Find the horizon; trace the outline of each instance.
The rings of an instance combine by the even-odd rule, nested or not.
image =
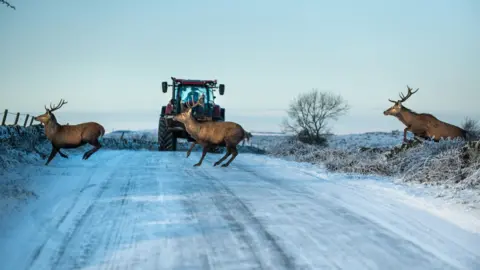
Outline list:
[[[108,130],[157,128],[160,110],[171,97],[171,88],[165,95],[161,90],[161,83],[173,77],[189,79],[215,79],[226,86],[225,95],[216,97],[219,104],[226,108],[226,120],[237,121],[248,130],[278,131],[289,102],[299,94],[315,89],[339,93],[351,106],[350,112],[333,123],[333,133],[344,134],[404,129],[403,124],[393,117],[386,117],[381,113],[390,106],[388,98],[397,98],[399,92],[406,92],[406,85],[421,89],[405,106],[419,112],[431,113],[443,121],[459,126],[465,117],[480,119],[480,110],[478,106],[480,78],[476,73],[480,68],[480,33],[477,28],[480,23],[480,4],[472,0],[452,2],[422,1],[383,2],[374,0],[359,2],[353,0],[340,2],[306,1],[295,3],[284,1],[248,1],[229,3],[214,0],[200,3],[192,0],[168,3],[149,1],[134,6],[128,1],[98,1],[67,2],[52,0],[48,1],[12,1],[16,11],[0,5],[1,36],[0,53],[0,110],[8,109],[12,112],[41,114],[45,104],[54,103],[63,98],[70,102],[56,115],[60,122],[99,121]]]
[[[104,126],[107,133],[118,130],[128,130],[132,131],[155,130],[158,128],[158,124],[160,112],[155,111],[151,112],[146,111],[128,112],[78,112],[62,110],[55,113],[55,115],[60,124],[77,124],[83,122],[96,121]],[[339,135],[355,134],[371,132],[390,132],[394,130],[398,130],[402,131],[405,127],[398,119],[392,116],[384,116],[382,112],[369,111],[359,114],[350,114],[342,117],[337,121],[332,123],[333,125],[332,133]],[[246,130],[254,132],[283,132],[281,128],[281,123],[284,114],[280,113],[274,114],[263,118],[270,120],[266,122],[257,122],[253,120],[258,117],[253,114],[251,116],[235,113],[229,115],[227,110],[227,121],[235,121],[241,124]],[[468,115],[464,115],[460,113],[449,112],[445,113],[437,112],[434,115],[441,120],[460,127],[466,117],[474,119],[480,119],[480,114]],[[13,123],[15,116],[10,114],[7,119],[7,124]],[[25,116],[21,115],[19,119],[20,124],[24,123]],[[39,112],[32,115],[38,115],[42,113]]]

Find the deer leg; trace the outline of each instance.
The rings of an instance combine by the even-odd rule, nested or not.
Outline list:
[[[203,160],[204,159],[209,148],[208,146],[204,146],[203,149],[201,158],[198,163],[193,166],[197,167],[195,166],[200,166],[202,164]]]
[[[97,139],[94,142],[90,143],[90,144],[95,147],[94,148],[88,151],[83,155],[83,159],[86,160],[93,154],[97,151],[102,147],[100,143],[99,143]]]
[[[68,155],[65,154],[60,151],[60,149],[58,149],[58,153],[59,153],[61,157],[68,159]]]
[[[47,161],[45,165],[46,166],[50,163],[53,158],[54,158],[58,151],[58,149],[54,147],[52,147],[52,149]]]
[[[232,147],[231,146],[231,150],[233,153],[232,152],[232,156],[228,162],[226,163],[221,165],[221,167],[228,167],[231,162],[235,159],[238,154],[238,152],[236,148],[236,146]]]
[[[221,159],[214,163],[214,166],[216,166],[222,163],[231,153],[230,147],[227,147],[227,149],[226,153]]]
[[[191,152],[196,144],[198,144],[196,142],[192,142],[191,146],[190,147],[187,152],[186,157],[188,158],[191,153]]]
[[[407,130],[408,132],[410,127],[406,127],[404,130],[403,139],[403,143],[407,144],[411,142],[412,141],[408,140],[406,136],[407,136]]]
[[[56,148],[58,153],[62,156],[60,157],[67,158],[68,158],[68,156],[60,151],[60,148],[57,148],[52,142],[51,146],[52,144],[52,148]]]

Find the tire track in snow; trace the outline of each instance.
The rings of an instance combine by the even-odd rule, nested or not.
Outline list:
[[[198,187],[198,183],[194,183],[197,181],[192,181],[192,178],[195,178],[194,174],[191,169],[189,171],[188,169],[184,171],[184,179],[188,179],[188,183],[189,189],[183,188],[182,187],[181,194],[186,198],[182,200],[182,203],[188,216],[197,221],[198,222],[193,224],[198,231],[200,231],[208,247],[206,250],[206,253],[203,264],[204,269],[211,269],[216,263],[214,255],[215,251],[211,244],[211,241],[208,240],[209,236],[207,232],[208,229],[199,221],[201,220],[199,216],[200,210],[197,206],[194,200],[193,195],[189,195],[188,192],[190,190],[194,187]]]
[[[129,211],[132,210],[128,208],[131,201],[127,199],[131,193],[136,189],[136,185],[132,178],[132,172],[124,171],[122,173],[127,175],[127,182],[120,187],[121,199],[117,198],[115,201],[111,201],[108,206],[109,211],[105,216],[106,219],[111,219],[113,215],[117,221],[113,223],[107,233],[107,238],[104,244],[103,250],[106,251],[121,246],[125,231],[131,228],[132,234],[127,244],[131,245],[135,242],[133,238],[134,236],[134,227],[137,219],[129,215]],[[111,263],[116,261],[115,259],[118,254],[114,253],[109,255],[105,253],[107,263],[106,268],[114,268],[115,264]],[[87,263],[87,257],[83,262]]]
[[[54,234],[59,234],[58,230],[62,224],[63,224],[67,217],[71,215],[72,210],[74,209],[77,204],[78,201],[81,196],[82,192],[79,192],[75,197],[75,198],[68,209],[65,212],[55,225],[55,229],[51,229],[51,235]],[[32,258],[31,259],[29,265],[29,270],[37,260],[39,257],[48,241],[51,240],[51,236],[45,239],[45,240],[35,251]],[[83,216],[89,213],[90,209],[90,207],[89,207],[76,223],[79,223],[82,219]],[[93,172],[92,172],[87,183],[89,183],[91,179],[92,179],[96,171],[95,171]],[[100,188],[100,194],[107,187],[103,185]],[[67,239],[72,237],[66,237],[68,238],[63,238],[63,242]],[[60,248],[60,253],[63,253],[62,248]]]
[[[379,235],[383,235],[382,239],[388,239],[393,235],[408,242],[412,247],[441,261],[453,268],[463,268],[456,261],[449,258],[448,254],[443,254],[436,251],[436,246],[423,243],[412,237],[414,235],[425,235],[435,238],[430,240],[426,243],[431,243],[432,240],[436,241],[440,245],[445,245],[444,238],[435,233],[433,235],[431,230],[414,218],[404,215],[402,219],[396,218],[397,225],[403,224],[400,230],[393,230],[391,225],[386,225],[385,220],[379,220],[374,213],[362,214],[378,208],[380,214],[384,208],[394,215],[391,218],[395,217],[395,209],[388,204],[371,202],[367,197],[352,186],[344,183],[328,181],[329,184],[342,188],[343,193],[346,191],[354,193],[352,195],[359,198],[369,206],[364,209],[359,209],[359,205],[350,205],[335,194],[331,188],[328,189],[329,193],[321,193],[307,185],[298,185],[291,183],[291,179],[286,180],[274,177],[266,176],[256,171],[251,169],[252,166],[239,162],[236,167],[255,176],[258,180],[262,180],[280,190],[285,190],[302,195],[302,197],[309,199],[311,203],[318,205],[320,207],[325,207],[325,204],[320,204],[321,201],[326,199],[330,202],[328,207],[334,207],[335,211],[338,215],[349,219],[353,219],[362,224],[371,224],[379,228],[378,230]],[[475,261],[478,256],[473,254],[459,246],[453,242],[448,243],[465,252],[464,259]],[[312,173],[301,170],[297,172],[316,179],[320,178]],[[352,247],[345,247],[346,250]],[[382,244],[378,241],[378,245]],[[394,248],[391,252],[395,252]]]
[[[216,186],[209,186],[209,189],[204,188],[200,191],[205,194],[209,192],[213,193],[209,197],[213,202],[215,207],[219,210],[223,220],[227,223],[229,230],[235,238],[239,239],[243,243],[248,246],[250,255],[254,261],[255,265],[261,269],[266,269],[262,266],[262,262],[255,249],[250,238],[246,235],[244,226],[236,220],[227,208],[219,204],[218,199],[214,196],[220,192]],[[189,179],[190,185],[199,187],[198,183],[205,179],[205,175],[191,169],[185,171],[185,179]],[[183,201],[187,212],[196,219],[200,221],[198,214],[200,210],[191,196],[185,196],[189,199]],[[198,230],[202,232],[203,237],[205,238],[209,238],[206,228],[200,224],[195,226],[197,226]],[[211,268],[210,262],[214,258],[213,254],[207,254],[209,264],[208,267]],[[209,253],[215,248],[209,245]],[[206,243],[212,243],[207,239]],[[216,264],[213,261],[211,264]]]
[[[224,218],[232,231],[236,233],[251,249],[252,254],[261,269],[271,269],[272,266],[276,269],[296,269],[295,259],[287,254],[274,235],[271,234],[257,217],[251,212],[249,208],[234,192],[221,182],[221,179],[208,173],[204,170],[199,170],[195,173],[203,176],[203,179],[208,181],[214,189],[216,194],[211,198],[215,201],[215,206],[220,210]],[[273,266],[264,263],[261,259],[258,254],[264,253],[262,247],[265,246],[273,252],[267,255],[272,262],[278,263]]]
[[[50,266],[52,269],[56,269],[65,252],[65,250],[71,240],[77,233],[79,228],[84,224],[86,217],[91,214],[94,204],[107,188],[111,179],[112,170],[104,170],[109,165],[115,165],[123,159],[124,155],[120,155],[109,161],[105,164],[96,163],[93,167],[88,180],[85,182],[84,186],[76,196],[70,206],[55,225],[55,230],[52,230],[49,237],[46,237],[43,242],[34,252],[26,269],[38,269],[38,267],[34,267],[39,261],[46,246],[51,243],[54,234],[59,234],[59,230],[61,226],[65,225],[69,226],[60,243],[55,245],[53,253],[50,258]],[[101,182],[99,187],[92,197],[89,204],[80,210],[74,211],[73,210],[78,207],[80,201],[90,201],[88,200],[83,200],[84,191],[99,184],[98,183],[90,184],[92,180],[98,176],[98,174],[105,174],[108,176],[104,178],[98,177]],[[74,220],[68,223],[68,218],[73,215],[75,215]]]
[[[385,196],[380,193],[373,197],[371,196],[367,197],[367,194],[374,194],[370,191],[364,192],[369,188],[364,186],[349,184],[341,180],[335,181],[325,179],[328,183],[342,188],[342,193],[349,192],[355,197],[360,198],[362,203],[368,205],[362,208],[361,206],[352,204],[345,200],[346,196],[340,196],[333,192],[326,194],[322,194],[323,197],[327,197],[341,205],[346,209],[353,212],[362,213],[365,218],[383,227],[391,233],[407,240],[433,256],[434,256],[455,267],[461,267],[455,259],[451,260],[455,256],[450,252],[444,252],[437,248],[445,245],[446,248],[448,242],[449,249],[456,250],[456,256],[460,256],[463,261],[468,261],[477,262],[471,267],[480,269],[480,253],[469,250],[460,245],[456,238],[447,233],[442,233],[438,228],[426,226],[414,213],[404,213],[401,219],[395,218],[395,216],[406,210],[398,208],[397,204],[392,204],[393,200],[388,203],[384,203]],[[317,196],[317,191],[311,187],[303,187],[308,190],[307,196],[312,197]],[[300,173],[315,178],[319,176],[312,172],[301,170]],[[430,238],[424,243],[414,238],[427,236]],[[390,215],[384,215],[382,220],[375,215],[385,211]],[[392,229],[392,222],[404,230],[396,230]]]
[[[82,238],[77,233],[74,244],[67,246],[68,254],[76,254],[67,258],[62,257],[58,264],[60,269],[67,267],[72,267],[75,269],[81,269],[90,264],[93,257],[97,252],[102,252],[107,262],[105,267],[112,267],[111,262],[115,260],[110,257],[117,254],[110,255],[106,253],[110,248],[114,249],[121,245],[126,230],[134,228],[137,219],[131,216],[129,206],[131,202],[128,198],[132,192],[136,190],[136,184],[133,180],[133,170],[125,169],[126,170],[118,169],[110,176],[115,181],[110,181],[111,185],[100,196],[92,205],[92,214],[85,218],[85,223],[90,225],[78,227],[82,232]],[[130,244],[135,243],[134,232],[133,232],[128,242]],[[105,201],[98,201],[105,196]],[[108,197],[111,195],[115,196],[112,198]]]
[[[109,205],[108,210],[102,209],[97,212],[97,202],[102,196],[109,186],[106,186],[102,193],[96,198],[94,203],[90,205],[90,214],[95,210],[96,215],[84,215],[85,217],[80,225],[76,227],[76,233],[79,230],[83,230],[82,239],[86,240],[82,242],[78,242],[77,246],[70,248],[78,251],[78,254],[74,257],[67,260],[63,256],[59,257],[56,266],[58,267],[61,260],[66,261],[66,265],[72,265],[74,269],[82,269],[89,261],[94,252],[100,247],[101,237],[106,234],[110,235],[114,232],[118,232],[122,230],[116,230],[114,229],[108,230],[109,226],[102,226],[99,231],[97,226],[91,226],[95,223],[91,219],[101,217],[101,223],[105,224],[112,216],[112,215],[124,217],[127,215],[124,207],[126,203],[126,197],[131,186],[130,178],[129,181],[124,185],[122,187],[123,192],[121,201]],[[78,237],[77,233],[71,235],[67,245],[65,246],[64,250],[68,249],[71,241],[74,237]],[[83,224],[87,224],[87,220],[91,227],[84,227]],[[118,180],[115,173],[111,178]],[[118,209],[120,213],[118,215],[113,212]],[[129,220],[123,218],[121,220]],[[121,225],[122,223],[117,224]]]

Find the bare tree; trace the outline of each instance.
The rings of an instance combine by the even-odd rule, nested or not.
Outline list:
[[[6,6],[11,8],[15,10],[16,9],[15,6],[11,5],[8,1],[4,0],[0,0],[0,3],[7,5]]]
[[[311,90],[311,91],[301,94],[291,102],[288,111],[288,118],[284,119],[283,125],[284,131],[293,133],[303,142],[315,144],[324,144],[326,141],[326,136],[330,130],[328,125],[330,120],[336,120],[341,116],[345,114],[349,111],[350,107],[344,99],[339,95],[329,92],[321,92],[316,89]]]
[[[479,120],[475,120],[468,117],[467,116],[462,124],[462,127],[467,133],[469,137],[469,139],[476,140],[480,139],[480,125],[478,121]]]

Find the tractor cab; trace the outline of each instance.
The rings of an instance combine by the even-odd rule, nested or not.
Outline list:
[[[202,106],[197,106],[193,108],[192,113],[193,117],[200,121],[225,121],[225,109],[215,103],[215,93],[217,89],[220,95],[224,95],[225,86],[221,84],[217,86],[217,80],[193,80],[179,79],[172,77],[172,82],[170,85],[166,82],[162,82],[162,92],[167,94],[168,87],[172,87],[172,95],[168,104],[162,107],[159,123],[158,134],[159,150],[164,151],[175,151],[177,138],[184,138],[190,141],[194,141],[186,131],[183,124],[173,120],[173,117],[187,109],[187,105],[192,105],[203,98]]]
[[[165,115],[174,115],[182,112],[187,108],[187,104],[191,105],[196,102],[201,98],[203,98],[204,107],[198,106],[193,109],[193,116],[199,120],[224,120],[224,111],[222,111],[219,105],[214,102],[216,97],[214,93],[217,88],[219,89],[220,96],[224,94],[224,86],[222,83],[218,88],[217,86],[217,80],[188,80],[172,78],[172,84],[168,85],[166,81],[162,85],[162,89],[165,94],[168,90],[168,86],[172,86],[172,97],[165,111]]]

